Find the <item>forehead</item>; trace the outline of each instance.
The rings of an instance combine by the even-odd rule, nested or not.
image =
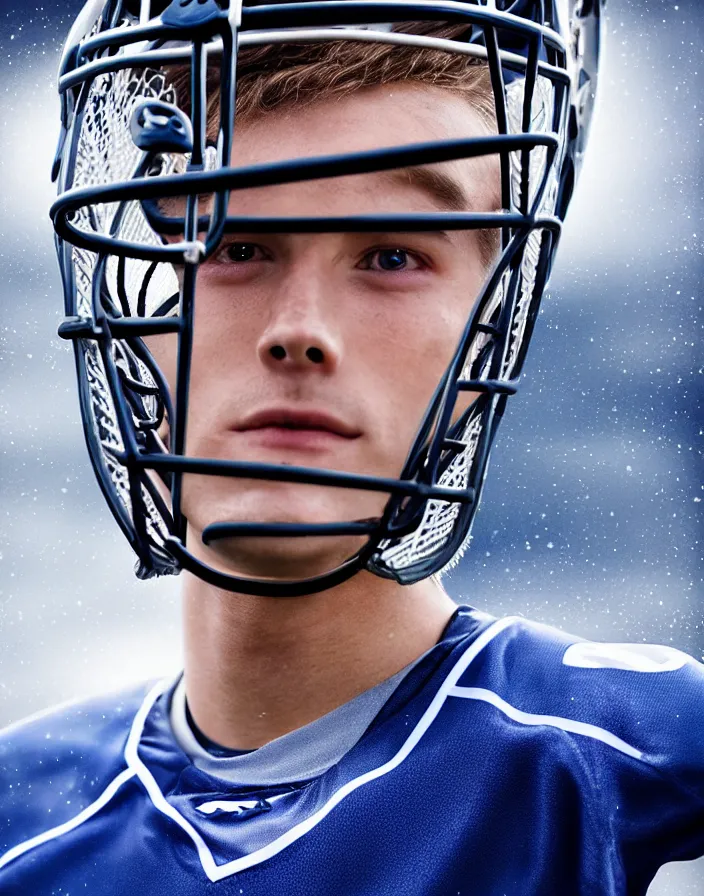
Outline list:
[[[340,98],[331,97],[304,105],[281,109],[236,123],[232,164],[238,167],[287,159],[349,153],[427,142],[485,136],[489,133],[488,126],[467,98],[444,89],[415,85],[395,84],[368,88]],[[335,192],[358,191],[360,195],[381,190],[383,196],[390,197],[408,190],[434,197],[449,209],[459,209],[460,203],[451,181],[460,186],[469,204],[493,209],[499,206],[499,157],[491,156],[444,163],[401,171],[379,172],[335,179],[335,191],[330,190],[331,181],[299,183],[239,192],[239,199],[244,202],[248,195],[263,197],[282,193],[308,195],[320,191]]]
[[[323,141],[327,144],[336,144],[349,151],[421,141],[430,137],[439,140],[485,135],[490,132],[485,122],[467,97],[448,89],[413,83],[394,83],[369,87],[340,96],[331,95],[314,101],[281,107],[271,112],[255,115],[237,123],[236,131],[239,142],[245,144],[262,133],[269,134],[274,130],[287,141],[287,146],[300,148],[299,156],[308,154],[311,145]],[[271,144],[269,151],[271,160],[281,157],[281,148]]]

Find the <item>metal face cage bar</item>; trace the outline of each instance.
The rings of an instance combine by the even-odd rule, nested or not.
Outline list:
[[[64,285],[67,317],[59,332],[74,342],[88,449],[103,492],[139,558],[141,576],[187,569],[222,588],[245,593],[291,596],[330,588],[363,568],[402,582],[414,582],[446,566],[463,546],[475,512],[492,441],[509,395],[514,393],[560,231],[560,219],[551,211],[568,149],[566,140],[572,72],[568,71],[568,44],[555,28],[553,4],[529,0],[536,20],[474,3],[375,2],[371,0],[290,3],[251,7],[222,9],[209,0],[201,22],[180,20],[172,2],[154,19],[142,11],[138,24],[121,25],[121,3],[65,58],[60,78],[65,130],[57,157],[60,195],[52,209]],[[298,233],[498,228],[503,248],[472,310],[452,358],[425,413],[398,479],[312,468],[190,457],[185,454],[195,295],[199,265],[215,251],[225,232]],[[498,135],[234,168],[230,166],[235,120],[234,92],[238,46],[337,39],[433,46],[486,59],[494,90]],[[366,545],[337,568],[308,581],[259,580],[228,574],[205,565],[187,549],[181,478],[187,474],[283,481],[389,494],[382,519],[319,524],[212,522],[203,532],[204,544],[235,537],[366,536]],[[365,215],[351,218],[247,218],[227,215],[230,193],[242,189],[359,174],[488,155],[500,157],[503,211],[489,214],[459,213]],[[124,71],[186,62],[190,60],[190,121],[193,137],[186,173],[149,176],[153,153],[145,151],[133,175],[116,182],[82,184],[75,176],[84,116],[95,81]],[[443,544],[406,566],[394,566],[386,555],[424,526],[431,506],[452,508],[456,515]],[[146,316],[146,294],[156,265],[175,263],[184,266],[177,314],[164,318]],[[475,36],[466,44],[398,32],[364,31],[353,26],[409,20],[465,23]],[[215,170],[206,169],[206,72],[212,55],[220,64],[220,118]],[[173,403],[166,382],[141,338],[165,331],[178,338],[177,380]],[[121,220],[136,203],[162,242],[150,245],[123,237]],[[125,259],[152,262],[133,313],[124,289]],[[442,485],[443,478],[469,446],[462,428],[476,426],[474,449],[462,487]],[[90,314],[78,298],[77,251],[95,258]],[[549,84],[552,94],[549,129],[532,130],[533,103],[539,79]],[[519,133],[512,133],[505,74],[522,79]],[[177,196],[187,199],[184,217],[163,215],[156,202]],[[110,259],[118,259],[118,304],[110,298],[106,280]],[[452,420],[459,396],[468,391],[479,395],[459,419]],[[108,386],[103,413],[96,409],[96,381],[101,376]],[[154,434],[164,419],[169,421],[170,448],[160,445]],[[116,207],[108,233],[98,224],[100,207]],[[153,476],[171,487],[171,508],[166,506]],[[486,341],[471,370],[464,370],[478,339]],[[215,197],[209,214],[199,214],[200,195]],[[542,174],[537,178],[529,173],[536,153],[542,153]],[[108,419],[115,420],[114,433],[100,430]],[[165,243],[164,235],[184,235],[178,243]],[[525,284],[526,264],[533,270],[530,287]]]
[[[195,172],[171,176],[165,184],[160,178],[138,177],[128,183],[68,190],[52,206],[50,212],[57,234],[74,245],[96,252],[104,252],[152,261],[181,263],[190,248],[197,247],[199,260],[205,260],[216,248],[227,221],[227,216],[206,243],[199,243],[196,230],[192,241],[149,248],[137,243],[79,229],[71,223],[69,216],[82,208],[113,202],[145,201],[236,190],[352,175],[496,154],[504,157],[512,151],[530,151],[542,146],[549,150],[551,162],[558,148],[558,140],[551,135],[527,134],[445,141],[332,156],[290,160],[247,167],[242,169],[228,168],[213,172]],[[511,218],[500,212],[484,215],[469,213],[385,216],[393,225],[403,229],[405,220],[411,229],[434,223],[440,229],[455,222],[455,228],[497,226],[505,228],[514,220],[517,227],[534,225],[535,219],[529,215]],[[315,225],[326,225],[326,218],[315,218]],[[372,229],[375,218],[369,216],[367,226]],[[173,220],[167,226],[174,228]]]

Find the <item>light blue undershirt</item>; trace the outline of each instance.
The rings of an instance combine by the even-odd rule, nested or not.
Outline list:
[[[180,679],[174,692],[170,712],[170,720],[175,739],[197,768],[214,776],[242,786],[262,787],[287,782],[299,782],[315,778],[337,763],[359,740],[371,722],[405,677],[430,651],[426,652],[394,675],[316,720],[284,735],[250,752],[235,756],[222,758],[211,755],[197,740],[187,720],[184,678]]]

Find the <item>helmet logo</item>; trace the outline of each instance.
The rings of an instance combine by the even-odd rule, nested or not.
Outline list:
[[[223,16],[223,12],[216,0],[174,0],[162,14],[161,18],[163,23],[170,26],[191,28],[205,25]]]
[[[130,124],[130,130],[133,141],[138,148],[146,152],[191,153],[193,146],[193,135],[191,123],[185,114],[175,106],[155,99],[138,104],[134,110]]]

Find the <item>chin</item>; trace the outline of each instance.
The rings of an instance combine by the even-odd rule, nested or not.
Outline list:
[[[196,554],[201,561],[224,573],[248,578],[275,581],[295,581],[318,577],[333,570],[357,553],[364,545],[366,539],[354,537],[321,537],[314,538],[243,538],[223,539],[208,547],[200,543]]]
[[[202,561],[225,573],[263,579],[298,580],[322,575],[334,569],[359,552],[366,542],[366,538],[357,536],[255,537],[237,537],[221,539],[207,546],[202,543],[202,533],[207,526],[216,522],[251,522],[324,523],[376,518],[382,516],[387,495],[336,488],[266,481],[256,482],[210,477],[184,477],[183,508],[189,523],[188,548]]]

